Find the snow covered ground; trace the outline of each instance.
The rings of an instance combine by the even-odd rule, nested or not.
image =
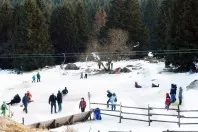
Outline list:
[[[147,107],[148,105],[155,107],[164,107],[165,95],[170,89],[171,83],[174,83],[184,88],[184,102],[181,109],[198,109],[197,101],[196,98],[198,94],[198,90],[186,90],[185,87],[197,78],[197,74],[180,73],[176,74],[166,72],[162,72],[164,67],[164,63],[151,63],[141,60],[134,60],[132,61],[124,61],[114,62],[114,68],[120,67],[124,67],[127,65],[141,66],[143,68],[139,70],[134,70],[130,73],[96,75],[92,74],[88,75],[88,80],[80,79],[80,73],[88,68],[91,70],[97,69],[97,63],[93,62],[81,62],[75,63],[82,68],[76,71],[69,71],[61,70],[59,65],[52,68],[39,70],[41,77],[41,83],[32,83],[31,81],[32,75],[37,73],[38,71],[27,73],[20,75],[13,74],[8,71],[0,71],[0,78],[1,85],[0,90],[0,102],[6,101],[6,102],[10,101],[17,92],[22,97],[24,96],[25,92],[30,91],[32,94],[34,102],[30,103],[28,107],[28,114],[23,113],[22,108],[20,105],[11,106],[11,109],[14,113],[13,119],[21,123],[23,116],[25,120],[25,124],[29,124],[54,118],[79,113],[80,111],[78,107],[81,96],[88,100],[87,93],[91,92],[91,102],[106,103],[107,99],[106,95],[106,91],[109,90],[117,94],[118,102],[122,102],[122,105],[142,107]],[[122,120],[122,123],[118,123],[119,119],[116,117],[103,116],[101,121],[90,121],[83,123],[79,123],[71,126],[80,132],[86,132],[90,130],[94,132],[98,131],[105,132],[111,130],[127,131],[131,130],[134,132],[142,132],[147,131],[159,132],[166,129],[198,130],[198,127],[194,126],[183,126],[178,129],[177,124],[157,123],[151,123],[151,127],[148,127],[148,123],[137,122],[137,121]],[[50,106],[48,103],[49,96],[53,93],[57,94],[58,90],[62,90],[65,86],[69,89],[69,94],[63,98],[63,112],[56,114],[50,114]],[[160,83],[160,88],[151,88],[151,82]],[[136,81],[144,87],[140,89],[134,88],[134,82]],[[62,127],[51,131],[62,131],[66,128]],[[164,111],[164,113],[171,113],[171,111]],[[164,120],[171,118],[169,117],[165,117]],[[98,107],[93,105],[92,108]],[[198,120],[194,120],[192,121],[198,122]],[[194,114],[190,116],[195,116]]]

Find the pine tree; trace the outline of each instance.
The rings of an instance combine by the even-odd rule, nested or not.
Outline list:
[[[16,54],[40,54],[53,53],[53,49],[51,45],[49,40],[48,29],[47,27],[45,18],[43,14],[34,0],[27,0],[29,1],[25,1],[24,5],[19,5],[16,9],[15,18],[15,22],[14,39],[13,52]],[[34,57],[30,57],[22,55],[23,58],[15,59],[14,60],[14,65],[16,68],[23,67],[23,70],[31,70],[43,67],[47,65],[49,65],[53,64],[53,60],[52,58]]]
[[[0,26],[0,55],[1,57],[6,56],[12,51],[10,51],[11,47],[11,43],[13,42],[11,42],[13,34],[12,35],[13,27],[13,9],[9,1],[7,0],[4,1],[4,2],[0,4],[0,21],[1,19]],[[1,58],[0,61],[0,67],[3,68],[12,68],[11,61],[11,59],[5,58]]]

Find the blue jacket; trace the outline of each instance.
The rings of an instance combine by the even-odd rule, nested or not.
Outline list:
[[[23,105],[27,105],[29,103],[29,99],[28,96],[24,96],[22,101],[23,103]]]
[[[176,94],[176,92],[177,88],[171,88],[170,92],[170,96],[172,94]]]
[[[111,96],[110,99],[111,104],[115,105],[116,103],[115,99],[118,97],[114,96]]]

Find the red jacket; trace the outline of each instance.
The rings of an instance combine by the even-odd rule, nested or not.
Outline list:
[[[166,103],[166,105],[170,105],[171,103],[169,94],[167,92],[166,97],[165,105]]]
[[[86,108],[86,101],[80,101],[79,108]]]

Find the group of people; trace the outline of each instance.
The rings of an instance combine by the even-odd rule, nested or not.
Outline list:
[[[37,79],[37,82],[40,82],[41,76],[39,72],[37,74],[32,76],[32,83],[35,83]]]
[[[56,106],[57,103],[58,105],[58,112],[61,112],[62,111],[62,107],[63,97],[64,95],[68,94],[68,91],[66,87],[64,87],[66,88],[62,90],[62,94],[61,91],[58,91],[57,96],[54,95],[54,93],[51,94],[49,98],[49,103],[51,106],[51,114],[53,114],[53,110],[54,108],[54,113],[57,113]],[[84,98],[81,98],[81,100],[79,104],[79,109],[81,109],[81,112],[84,112],[86,108],[86,102]]]
[[[142,86],[138,84],[139,83],[135,81],[135,88],[142,88]],[[151,88],[159,87],[159,84],[156,84],[152,83],[151,87],[153,87]]]
[[[168,111],[170,105],[173,103],[175,103],[177,99],[176,100],[177,90],[177,85],[175,84],[171,84],[170,95],[168,94],[170,93],[166,93],[165,107]],[[178,105],[182,105],[183,94],[183,90],[181,86],[179,89],[178,97],[179,101]]]
[[[84,78],[84,79],[87,79],[88,74],[87,73],[85,73],[85,76],[82,71],[80,76],[80,79],[83,79]],[[84,76],[83,76],[84,75]]]
[[[113,111],[117,110],[116,109],[117,98],[115,93],[111,93],[108,89],[107,91],[107,98],[108,96],[107,104],[107,108],[109,108],[109,103],[111,103],[111,110]]]

